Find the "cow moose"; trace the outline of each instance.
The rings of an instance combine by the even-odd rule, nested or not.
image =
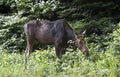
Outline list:
[[[27,45],[25,53],[25,63],[27,63],[29,55],[33,48],[34,42],[35,41],[36,41],[42,44],[53,44],[55,46],[56,56],[59,58],[61,58],[64,53],[65,55],[65,46],[66,46],[68,41],[70,40],[74,41],[76,46],[84,53],[82,54],[89,55],[89,50],[87,46],[86,47],[85,42],[84,35],[79,35],[75,34],[74,30],[73,30],[65,19],[59,19],[55,21],[42,20],[36,19],[37,20],[32,20],[28,22],[24,25],[24,29],[26,36],[27,41]]]

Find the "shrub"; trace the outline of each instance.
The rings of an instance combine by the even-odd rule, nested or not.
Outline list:
[[[26,18],[21,18],[20,16],[16,15],[12,16],[8,16],[4,17],[6,16],[2,17],[1,15],[1,20],[0,21],[2,25],[0,28],[1,28],[0,33],[1,37],[0,35],[0,41],[1,39],[0,44],[1,46],[2,44],[3,49],[6,49],[10,52],[22,51],[24,47],[25,50],[24,35],[23,28],[23,24],[24,24]]]

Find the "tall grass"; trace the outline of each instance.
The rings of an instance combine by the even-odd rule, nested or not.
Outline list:
[[[89,57],[85,57],[81,52],[82,51],[77,50],[74,52],[68,52],[64,55],[62,59],[60,60],[56,57],[54,48],[48,48],[48,50],[42,50],[35,52],[30,55],[29,61],[27,65],[27,69],[24,68],[24,58],[25,60],[24,54],[13,53],[11,54],[4,52],[0,52],[0,77],[119,77],[120,75],[120,59],[118,56],[114,56],[113,54],[108,51],[107,50],[105,54],[99,53],[101,52],[96,52],[95,49],[94,51],[92,46],[90,49],[90,55]]]

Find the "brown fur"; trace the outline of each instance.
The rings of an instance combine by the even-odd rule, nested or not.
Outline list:
[[[56,54],[58,58],[60,58],[63,56],[61,55],[65,53],[65,50],[64,49],[67,44],[68,41],[71,40],[75,41],[77,47],[81,49],[82,52],[86,55],[88,55],[89,54],[87,46],[85,46],[85,41],[83,36],[77,36],[74,31],[69,25],[66,20],[62,19],[60,19],[55,21],[39,20],[32,20],[26,23],[24,27],[25,32],[27,40],[27,45],[25,54],[26,58],[26,64],[28,59],[31,49],[32,50],[34,44],[34,40],[35,41],[37,40],[39,43],[44,44],[54,44],[55,46]]]

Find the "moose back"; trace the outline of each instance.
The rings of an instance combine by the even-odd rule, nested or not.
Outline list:
[[[87,46],[85,44],[85,40],[83,35],[77,36],[79,35],[76,35],[74,31],[69,25],[65,19],[59,19],[55,21],[41,20],[32,20],[26,23],[24,27],[25,35],[26,33],[27,44],[25,53],[26,59],[25,61],[27,62],[30,52],[31,50],[32,52],[33,46],[35,41],[37,41],[42,44],[54,44],[57,57],[60,58],[61,58],[64,53],[65,55],[65,46],[66,46],[68,41],[71,40],[75,42],[76,43],[75,45],[84,53],[82,54],[89,55],[89,51]]]

